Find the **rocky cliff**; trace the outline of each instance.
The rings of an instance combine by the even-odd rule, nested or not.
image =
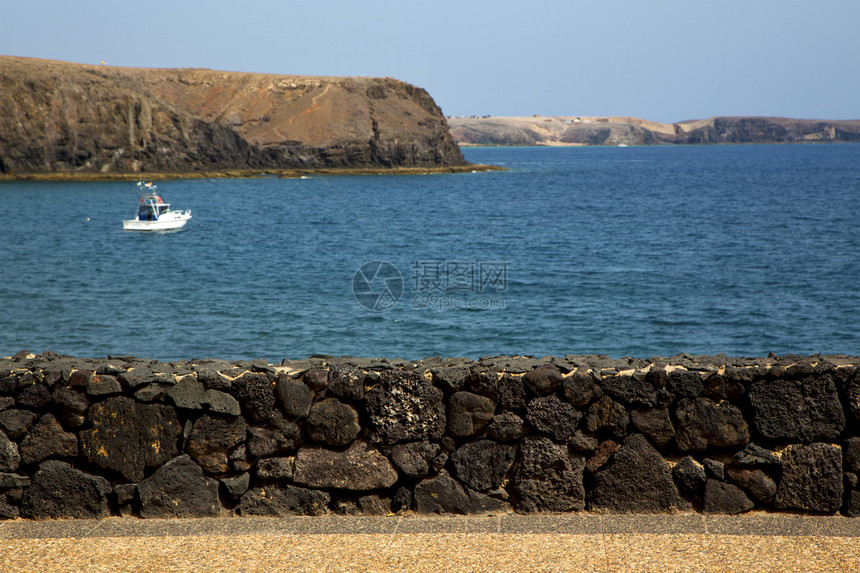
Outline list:
[[[267,170],[341,168],[441,168],[467,165],[439,108],[425,90],[391,78],[285,76],[192,69],[157,69],[119,68],[0,56],[0,175],[84,173],[119,174],[145,172],[192,173],[206,171]]]
[[[760,117],[714,117],[709,119],[685,121],[671,124],[660,123],[629,117],[495,117],[448,118],[452,134],[460,145],[611,145],[773,143],[824,142],[860,142],[860,120],[839,121]]]

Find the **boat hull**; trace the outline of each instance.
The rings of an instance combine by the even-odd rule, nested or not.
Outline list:
[[[184,214],[176,217],[161,217],[160,219],[151,221],[133,219],[123,221],[123,229],[129,231],[142,231],[144,232],[177,230],[183,228],[187,221],[191,218],[191,214],[185,215]]]

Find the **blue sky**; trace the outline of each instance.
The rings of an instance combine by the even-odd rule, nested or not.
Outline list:
[[[192,67],[281,74],[391,76],[427,89],[447,115],[627,115],[668,122],[722,115],[761,115],[831,119],[860,119],[860,0],[642,0],[492,1],[322,0],[302,2],[275,0],[149,0],[142,2],[77,0],[10,0],[1,10],[0,54],[122,66],[157,67]]]

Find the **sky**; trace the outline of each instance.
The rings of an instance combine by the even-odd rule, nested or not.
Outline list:
[[[0,10],[0,54],[119,66],[176,68],[187,67],[279,74],[395,77],[426,89],[447,115],[536,115],[632,116],[666,123],[722,115],[753,115],[824,119],[860,119],[860,0],[473,0],[303,0],[149,0],[140,3],[121,0],[4,0]]]

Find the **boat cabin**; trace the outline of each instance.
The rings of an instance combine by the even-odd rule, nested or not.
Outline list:
[[[170,211],[169,204],[163,202],[162,197],[152,194],[146,195],[140,197],[137,219],[141,221],[152,221],[157,220],[162,215]]]

